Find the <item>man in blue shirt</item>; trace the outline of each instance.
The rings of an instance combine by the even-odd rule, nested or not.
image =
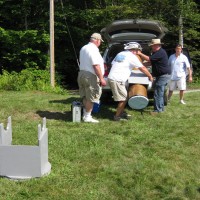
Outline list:
[[[148,56],[143,54],[144,53],[139,52],[139,54],[142,58],[151,63],[152,69],[152,74],[155,79],[154,84],[155,85],[154,92],[154,111],[150,113],[153,115],[164,111],[164,96],[165,88],[170,80],[171,68],[168,64],[168,56],[165,50],[161,47],[162,43],[161,43],[160,39],[152,39],[151,43],[149,45],[152,49],[152,55]]]

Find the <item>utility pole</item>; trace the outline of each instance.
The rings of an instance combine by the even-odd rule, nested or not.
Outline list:
[[[54,87],[55,87],[55,63],[54,48],[54,0],[50,0],[50,78],[51,86]]]
[[[179,20],[179,45],[180,43],[183,48],[183,26],[182,15],[180,15]]]
[[[183,48],[183,16],[182,18],[183,10],[183,0],[181,0],[180,10],[181,8],[180,12],[179,21],[178,25],[179,23],[179,45],[180,43]]]

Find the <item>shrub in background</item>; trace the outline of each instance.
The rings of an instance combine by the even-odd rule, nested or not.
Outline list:
[[[59,86],[57,86],[53,88],[52,87],[50,84],[50,74],[48,70],[41,70],[35,69],[29,68],[31,69],[25,69],[18,73],[13,71],[13,72],[10,73],[4,70],[3,71],[2,75],[0,75],[0,90],[4,90],[23,91],[27,91],[34,90],[51,92],[62,93],[66,93],[66,91],[62,88]]]
[[[5,70],[11,73],[13,71],[19,72],[22,70],[29,68],[37,68],[42,70],[46,69],[47,64],[49,59],[48,51],[49,47],[49,43],[50,39],[48,34],[42,31],[34,30],[19,31],[11,30],[6,30],[0,27],[0,53],[1,57],[0,66],[0,72],[4,70]]]

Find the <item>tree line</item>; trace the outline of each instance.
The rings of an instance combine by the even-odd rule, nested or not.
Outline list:
[[[200,43],[200,4],[198,0],[107,0],[54,0],[54,7],[55,33],[55,59],[56,79],[57,83],[67,88],[72,87],[76,87],[76,81],[78,69],[77,59],[81,47],[88,42],[89,36],[94,32],[100,32],[101,29],[114,20],[123,19],[147,19],[158,20],[164,24],[169,30],[164,39],[164,43],[173,47],[178,42],[179,36],[179,28],[178,21],[181,14],[183,21],[184,47],[188,47],[192,61],[195,75],[197,76],[200,72],[197,65],[200,61],[200,53],[199,49]],[[49,12],[50,2],[45,0],[35,1],[37,0],[0,0],[0,74],[4,71],[10,72],[14,71],[19,72],[24,69],[32,69],[49,70],[49,44],[50,40],[49,31]],[[100,49],[103,52],[107,45],[105,42]]]

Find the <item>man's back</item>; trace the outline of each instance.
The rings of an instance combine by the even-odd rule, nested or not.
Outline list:
[[[150,60],[152,65],[152,70],[153,76],[157,77],[165,74],[171,74],[171,69],[168,64],[168,57],[166,51],[162,48],[159,49],[159,50],[155,52],[150,56]]]

